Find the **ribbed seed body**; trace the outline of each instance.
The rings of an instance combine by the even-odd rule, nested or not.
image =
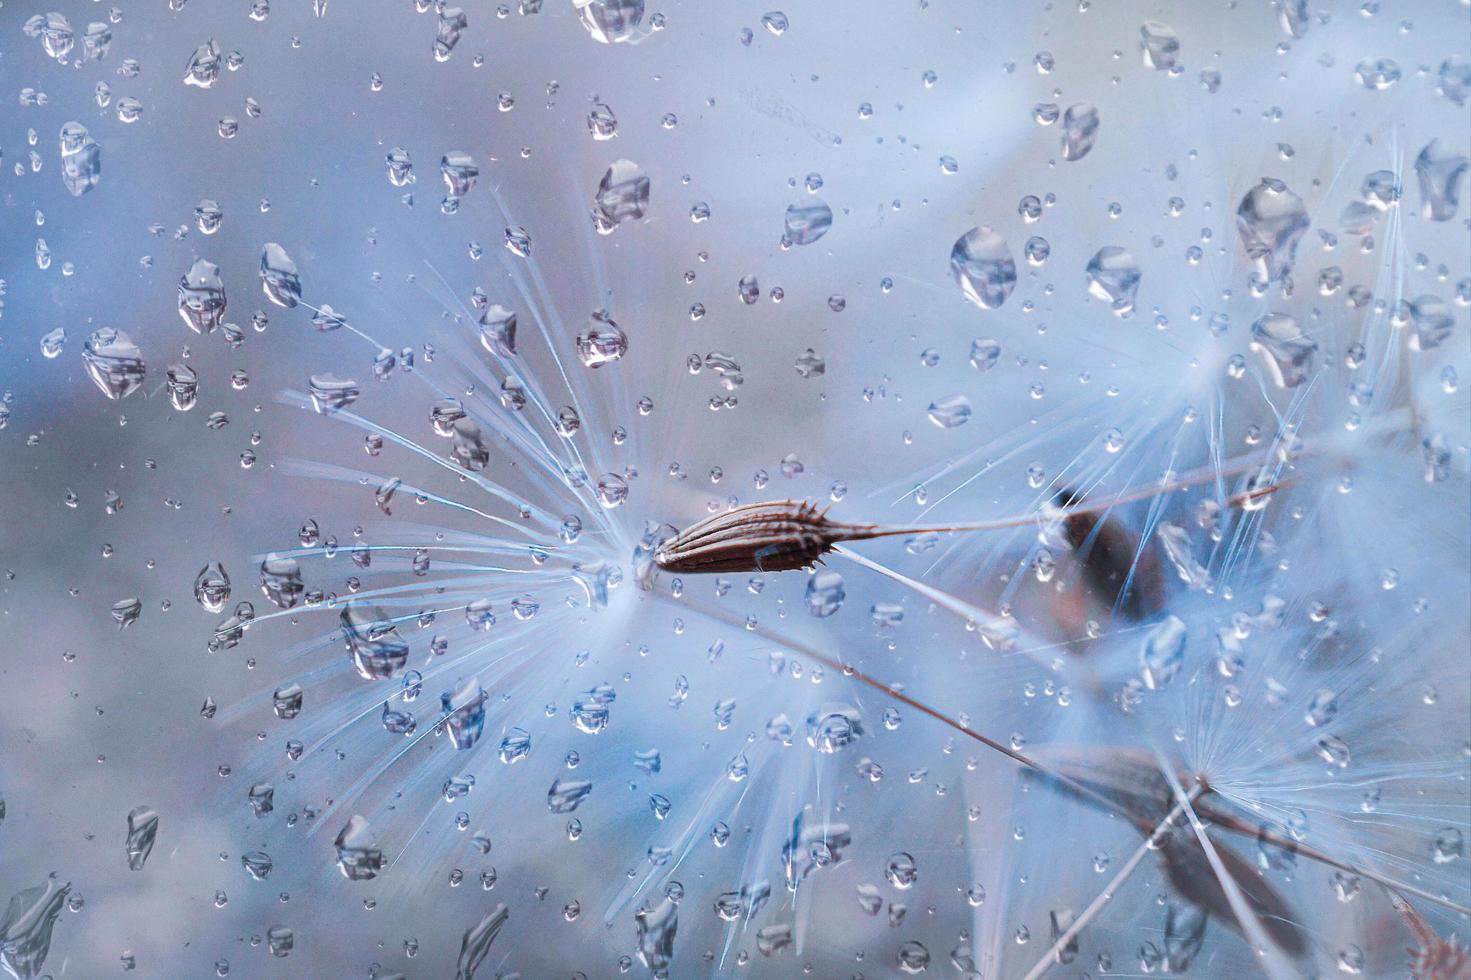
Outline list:
[[[654,561],[666,571],[688,573],[776,572],[810,567],[819,563],[824,555],[838,542],[869,537],[877,529],[871,525],[841,524],[829,521],[813,502],[785,500],[744,505],[701,521],[659,545]]]

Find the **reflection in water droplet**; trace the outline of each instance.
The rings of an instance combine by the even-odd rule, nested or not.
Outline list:
[[[1256,264],[1258,275],[1267,282],[1280,281],[1288,275],[1295,260],[1296,246],[1310,224],[1303,200],[1278,179],[1265,177],[1244,196],[1237,210],[1237,225],[1240,239],[1248,257]]]
[[[988,226],[979,226],[972,229],[955,242],[950,255],[951,273],[968,300],[984,309],[995,309],[1003,305],[1014,289],[1017,281],[1016,266],[1006,241]]]
[[[74,197],[79,197],[97,186],[101,176],[100,146],[90,137],[86,128],[78,122],[68,122],[61,129],[60,138],[63,184]]]
[[[327,414],[348,407],[356,401],[361,392],[354,381],[338,378],[331,374],[313,375],[309,381],[309,393],[314,410],[321,414]]]
[[[1097,138],[1100,122],[1098,110],[1094,105],[1087,103],[1078,103],[1069,107],[1063,115],[1062,142],[1064,160],[1073,161],[1083,159],[1093,148]]]
[[[1146,636],[1139,654],[1141,676],[1146,687],[1151,690],[1159,690],[1169,683],[1179,672],[1183,665],[1187,638],[1187,625],[1178,617],[1171,615],[1152,628]]]
[[[592,214],[596,230],[601,234],[611,234],[621,222],[642,219],[648,207],[650,188],[649,178],[637,164],[625,159],[620,159],[612,164],[601,179],[595,198],[595,206]]]
[[[1415,169],[1422,199],[1422,213],[1425,218],[1435,221],[1448,221],[1454,217],[1459,207],[1459,186],[1471,164],[1466,155],[1443,149],[1439,138],[1430,140],[1416,158]]]
[[[1166,24],[1153,20],[1144,22],[1140,29],[1141,39],[1141,53],[1144,66],[1158,70],[1167,70],[1176,68],[1180,49],[1180,40],[1175,31]]]
[[[84,345],[83,358],[88,375],[109,399],[121,399],[133,393],[142,385],[146,368],[139,349],[124,332],[105,326],[93,332]]]
[[[831,228],[833,217],[832,212],[828,205],[818,198],[808,201],[795,203],[787,207],[785,214],[785,230],[784,239],[795,245],[806,245],[814,243],[825,235]]]
[[[638,30],[645,11],[645,0],[573,0],[573,4],[583,25],[593,39],[604,44],[623,43],[637,40],[640,36]]]
[[[159,817],[157,811],[147,806],[139,806],[131,811],[127,816],[126,854],[129,868],[134,871],[142,870],[154,845],[158,829]]]
[[[515,347],[517,320],[515,313],[497,304],[491,304],[482,315],[479,322],[481,344],[489,352],[505,357],[515,356]]]
[[[1130,252],[1119,246],[1106,246],[1098,251],[1089,262],[1086,268],[1089,293],[1099,299],[1109,302],[1114,313],[1121,317],[1130,315],[1133,311],[1138,287],[1142,276],[1138,263]]]
[[[288,308],[296,307],[301,298],[302,288],[296,264],[285,250],[278,243],[268,242],[263,247],[260,266],[260,276],[264,293],[276,305]]]
[[[213,38],[197,48],[189,60],[184,77],[185,84],[206,89],[211,88],[219,78],[221,65],[221,49]]]
[[[1261,362],[1268,375],[1279,388],[1294,388],[1302,384],[1311,375],[1314,354],[1317,350],[1317,343],[1302,331],[1295,318],[1289,315],[1273,313],[1262,316],[1252,327],[1250,348],[1260,356]]]
[[[576,337],[576,349],[579,359],[586,367],[595,369],[618,360],[628,351],[628,337],[613,320],[602,313],[596,313],[586,329]]]
[[[457,6],[440,6],[435,39],[433,46],[433,54],[436,61],[443,62],[448,60],[468,26],[468,19],[463,9]]]
[[[367,819],[359,815],[353,815],[340,831],[335,840],[338,868],[347,880],[358,881],[373,880],[384,867],[385,859],[381,850],[371,846]]]
[[[819,570],[808,579],[805,596],[808,610],[814,617],[825,618],[837,612],[846,597],[843,577],[834,570]]]
[[[194,595],[199,604],[208,611],[216,613],[221,611],[231,595],[230,579],[220,563],[210,563],[200,570],[194,584]]]
[[[49,953],[54,924],[67,901],[70,885],[51,877],[40,885],[23,889],[12,895],[0,920],[0,964],[12,977],[23,978],[37,977]]]
[[[928,415],[933,423],[941,428],[952,428],[960,426],[970,419],[972,411],[970,400],[961,394],[955,394],[929,404]]]
[[[260,567],[261,586],[263,594],[278,608],[287,609],[294,607],[299,601],[305,589],[299,564],[295,558],[278,556],[273,554],[266,556]]]
[[[369,680],[386,679],[392,677],[406,665],[409,645],[399,637],[394,620],[379,607],[353,602],[343,608],[340,619],[346,645],[354,666],[360,677]]]
[[[204,259],[198,259],[180,280],[178,292],[178,310],[185,323],[196,333],[209,334],[221,325],[226,308],[226,295],[218,266]]]

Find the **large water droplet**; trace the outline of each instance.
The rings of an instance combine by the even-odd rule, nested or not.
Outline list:
[[[998,309],[1011,294],[1017,281],[1016,266],[1008,245],[1002,237],[988,226],[978,226],[959,238],[952,248],[950,259],[951,273],[968,300],[984,309]]]
[[[288,308],[295,307],[301,299],[302,289],[297,265],[281,245],[269,241],[263,247],[260,266],[260,276],[264,293],[276,305]]]
[[[331,374],[312,375],[309,381],[309,393],[314,410],[321,414],[327,414],[347,407],[356,401],[360,394],[360,389],[354,381],[339,378]]]
[[[1443,150],[1439,138],[1430,141],[1416,158],[1415,169],[1422,198],[1422,213],[1427,219],[1435,221],[1447,221],[1455,217],[1459,204],[1459,186],[1467,171],[1469,161],[1466,155]]]
[[[273,604],[282,609],[292,608],[299,602],[304,591],[304,585],[299,563],[295,558],[279,556],[272,554],[266,556],[260,567],[261,588],[263,593]]]
[[[440,8],[433,50],[435,60],[441,62],[448,60],[468,26],[468,19],[463,9],[457,6],[444,6]]]
[[[121,399],[131,394],[140,387],[144,379],[146,368],[139,349],[124,332],[105,326],[93,332],[84,345],[83,356],[87,374],[109,399]]]
[[[407,664],[409,645],[399,636],[394,619],[380,607],[351,601],[341,610],[340,621],[346,647],[356,672],[365,680],[390,679]]]
[[[206,89],[211,88],[219,78],[221,66],[221,50],[215,39],[211,39],[204,44],[198,47],[187,63],[184,78],[185,84]]]
[[[479,174],[479,168],[469,153],[456,150],[444,154],[441,159],[440,169],[447,191],[447,196],[452,199],[464,198],[475,187]]]
[[[1280,180],[1265,177],[1244,196],[1237,210],[1237,225],[1240,238],[1247,255],[1256,265],[1258,274],[1267,282],[1277,282],[1288,275],[1294,262],[1297,244],[1309,226],[1309,218],[1303,201]]]
[[[517,320],[516,313],[497,304],[492,304],[485,311],[479,320],[481,345],[488,351],[503,357],[515,356],[515,347]]]
[[[1159,70],[1168,70],[1176,67],[1180,49],[1180,38],[1171,27],[1159,21],[1145,21],[1141,27],[1141,53],[1144,66]]]
[[[639,27],[645,12],[645,0],[573,0],[573,5],[583,25],[594,40],[606,44],[629,42],[639,37]]]
[[[1279,388],[1296,388],[1310,376],[1317,343],[1303,332],[1295,318],[1286,314],[1266,314],[1253,324],[1250,348],[1259,355],[1267,374]]]
[[[1133,312],[1137,291],[1142,275],[1139,265],[1131,253],[1119,246],[1106,246],[1098,251],[1089,262],[1086,268],[1089,292],[1097,298],[1109,302],[1111,310],[1117,315],[1123,317]]]
[[[1435,295],[1421,295],[1408,303],[1411,327],[1409,346],[1414,350],[1429,350],[1439,346],[1453,333],[1455,321],[1447,303]]]
[[[40,39],[44,50],[49,57],[60,61],[65,58],[73,48],[75,39],[74,30],[65,16],[60,13],[53,12],[44,14],[35,14],[28,19],[22,27],[26,36]]]
[[[86,127],[77,122],[68,122],[62,128],[60,134],[60,145],[64,186],[74,197],[79,197],[97,185],[100,179],[100,147],[89,135]]]
[[[1080,160],[1088,154],[1094,146],[1097,138],[1100,122],[1098,110],[1094,105],[1087,103],[1078,103],[1069,107],[1064,113],[1061,138],[1064,159],[1068,161]]]
[[[158,829],[159,817],[157,811],[147,806],[139,806],[131,811],[127,816],[126,854],[129,868],[135,871],[142,870],[154,845]]]
[[[347,879],[355,881],[371,880],[377,876],[384,866],[385,860],[381,850],[371,845],[367,820],[359,815],[353,815],[340,831],[335,840],[338,868]]]
[[[226,309],[226,295],[218,266],[202,258],[197,260],[180,280],[178,292],[178,310],[185,323],[197,333],[208,334],[220,326]]]
[[[841,606],[846,597],[843,578],[838,572],[830,570],[819,570],[808,579],[805,596],[808,610],[813,616],[823,618],[833,615]]]
[[[628,351],[628,338],[622,329],[604,313],[595,313],[586,330],[576,337],[576,349],[579,359],[586,367],[594,369],[619,360]]]
[[[481,736],[485,719],[485,702],[488,696],[474,678],[465,679],[453,692],[443,692],[441,696],[442,709],[445,714],[444,725],[456,749],[465,750],[474,746]]]
[[[648,206],[650,186],[649,178],[637,164],[621,158],[609,167],[600,181],[596,195],[592,214],[596,230],[602,234],[610,234],[623,222],[643,218]]]
[[[1139,654],[1141,676],[1146,687],[1151,690],[1159,690],[1171,681],[1179,672],[1183,665],[1187,636],[1187,625],[1178,617],[1172,615],[1153,627],[1145,638]]]
[[[930,403],[928,410],[928,416],[933,423],[942,428],[952,428],[962,425],[970,419],[972,412],[971,403],[966,396],[957,393]]]
[[[10,898],[0,922],[0,964],[13,978],[37,978],[49,952],[54,924],[66,903],[70,887],[51,877],[40,885],[19,891]]]
[[[194,595],[199,604],[209,612],[217,613],[221,611],[231,595],[231,586],[229,578],[222,565],[216,562],[206,565],[199,573],[194,583]]]
[[[785,240],[795,245],[806,245],[814,243],[824,236],[831,228],[833,217],[830,207],[819,198],[789,205],[785,212],[784,231]]]

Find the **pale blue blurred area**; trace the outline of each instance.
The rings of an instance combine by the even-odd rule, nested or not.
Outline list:
[[[498,533],[477,519],[399,497],[385,519],[371,496],[383,475],[486,507],[472,485],[392,447],[370,460],[358,431],[282,402],[325,371],[360,382],[362,414],[444,456],[426,418],[441,395],[495,399],[467,307],[474,286],[520,313],[520,361],[559,405],[577,396],[590,475],[637,470],[605,552],[623,563],[646,520],[684,526],[735,498],[815,497],[848,521],[974,520],[1031,512],[1072,467],[1110,489],[1242,452],[1241,429],[1296,404],[1250,374],[1226,395],[1243,409],[1215,442],[1178,422],[1187,407],[1214,417],[1222,364],[1195,374],[1204,321],[1226,312],[1232,330],[1214,353],[1246,353],[1250,323],[1285,307],[1322,337],[1324,428],[1343,430],[1343,339],[1376,329],[1382,350],[1404,348],[1387,319],[1400,300],[1436,294],[1455,321],[1442,347],[1385,362],[1375,410],[1414,401],[1418,428],[1391,446],[1410,462],[1340,511],[1325,492],[1280,538],[1303,552],[1299,613],[1318,597],[1370,617],[1395,655],[1421,657],[1384,698],[1419,696],[1432,675],[1438,700],[1407,718],[1356,708],[1370,776],[1433,783],[1407,844],[1394,824],[1374,846],[1424,855],[1440,825],[1467,828],[1467,483],[1471,377],[1466,190],[1454,221],[1425,221],[1413,161],[1428,141],[1471,153],[1467,111],[1436,91],[1440,63],[1468,53],[1468,8],[1451,0],[1340,6],[1292,39],[1273,4],[880,2],[784,2],[790,28],[776,37],[750,4],[651,3],[666,25],[635,44],[597,44],[565,0],[532,13],[466,2],[470,26],[447,62],[432,57],[437,15],[404,0],[276,0],[259,23],[246,0],[123,0],[106,59],[61,66],[22,27],[34,13],[60,11],[80,33],[111,6],[86,0],[0,2],[0,384],[11,412],[0,436],[0,799],[0,901],[55,874],[86,901],[59,918],[44,972],[58,978],[112,976],[129,950],[141,977],[209,976],[224,958],[233,977],[453,975],[463,933],[501,901],[512,915],[477,976],[614,976],[637,951],[634,910],[683,884],[672,976],[893,976],[902,943],[924,943],[933,975],[956,975],[950,952],[970,944],[986,976],[1022,976],[1050,944],[1049,910],[1081,909],[1142,838],[1124,822],[1051,795],[1009,761],[910,709],[886,727],[887,698],[835,673],[772,676],[773,636],[853,663],[1002,742],[1087,744],[1116,736],[1108,686],[1137,667],[1127,628],[1076,674],[1067,647],[1083,627],[1028,576],[1036,527],[909,556],[897,540],[867,552],[981,605],[1011,604],[1041,650],[996,654],[960,619],[882,577],[835,558],[849,595],[839,616],[808,616],[804,575],[770,576],[758,596],[736,575],[727,600],[706,577],[686,582],[690,599],[728,614],[720,623],[637,594],[630,574],[606,612],[571,609],[549,589],[538,620],[519,625],[498,600],[505,659],[426,680],[418,724],[431,728],[440,690],[477,671],[492,696],[484,740],[469,754],[430,738],[377,781],[360,779],[394,743],[375,720],[385,694],[350,674],[331,611],[259,623],[236,650],[206,650],[216,622],[190,595],[198,569],[216,560],[264,614],[256,569],[264,552],[292,548],[307,517],[344,543]],[[1288,182],[1314,221],[1298,250],[1295,294],[1252,296],[1235,224],[1238,201],[1265,175]],[[1364,947],[1372,976],[1401,970],[1405,940],[1386,911],[1338,913],[1326,871],[1310,865],[1298,877],[1326,973],[1344,943]],[[1095,928],[1070,972],[1136,971],[1141,942],[1159,942],[1167,879],[1151,864]],[[256,274],[264,242],[279,242],[299,265],[304,294],[392,350],[415,348],[419,371],[373,382],[374,345],[267,302]],[[951,245],[975,225],[995,227],[1015,255],[1020,281],[1000,310],[976,309],[949,275]],[[219,265],[242,346],[191,333],[177,314],[177,281],[200,256]],[[1318,238],[1374,169],[1400,175],[1404,199],[1367,250],[1347,234],[1329,255]],[[142,390],[113,403],[85,375],[82,345],[101,326],[126,331],[149,366]],[[781,846],[806,805],[813,821],[850,825],[847,859],[786,892]],[[600,238],[588,217],[599,178],[619,158],[638,162],[652,183],[648,215]],[[1127,246],[1143,270],[1135,315],[1124,321],[1087,293],[1083,268],[1102,245]],[[350,882],[336,871],[332,840],[351,813],[366,814],[393,866],[377,882]],[[1058,125],[1034,123],[1034,104],[1097,104],[1099,142],[1083,161],[1063,161]],[[56,134],[74,119],[101,145],[101,182],[80,198],[64,188]],[[593,373],[576,362],[572,339],[602,307],[628,332],[629,355]],[[805,718],[831,702],[859,707],[866,735],[832,757],[807,746]],[[833,209],[833,228],[814,245],[781,247],[785,207],[817,196]],[[1243,976],[1252,954],[1214,918],[1196,976]],[[455,215],[441,214],[440,156],[456,149],[474,157],[481,175]],[[123,845],[127,812],[145,803],[160,812],[158,843],[142,871],[129,871]],[[567,723],[574,697],[605,681],[618,690],[608,731],[589,737]],[[1140,66],[1140,24],[1165,20],[1182,40],[1178,76]],[[557,777],[594,780],[576,843],[544,800]],[[188,57],[210,39],[245,59],[206,91],[181,82]],[[1387,305],[1355,312],[1317,293],[1318,270],[1333,264]],[[727,390],[686,358],[727,352],[744,375],[736,408],[709,409]],[[761,880],[773,897],[751,922],[723,922],[715,897]],[[272,717],[269,693],[305,671],[321,671],[297,722]],[[163,373],[187,353],[201,386],[192,412],[170,408]],[[497,442],[489,474],[541,505],[524,460]],[[1451,480],[1429,488],[1420,477],[1419,437],[1443,434]],[[1382,92],[1358,84],[1355,64],[1393,57],[1404,77]],[[368,485],[296,476],[293,460],[372,471]],[[535,274],[549,296],[548,347],[517,288]],[[942,430],[926,407],[958,392],[972,403],[970,422]],[[494,750],[513,725],[532,733],[533,755],[506,767]],[[1313,633],[1304,614],[1263,660],[1288,663]],[[595,98],[617,114],[618,137],[595,142],[585,120]],[[1243,603],[1276,585],[1266,558],[1239,574]],[[911,891],[883,878],[895,852],[913,854],[921,876]],[[390,186],[384,156],[400,146],[414,159],[416,184]],[[1430,888],[1464,885],[1467,857],[1426,867]],[[1115,470],[1095,448],[1113,425],[1133,439]],[[757,931],[792,924],[796,946],[764,957]],[[998,367],[981,374],[968,361],[973,339],[1002,346]],[[260,848],[276,861],[268,881],[247,878],[239,855]],[[469,770],[478,780],[468,800],[443,802],[443,780]],[[323,739],[300,768],[282,750],[302,729]],[[269,778],[276,812],[253,819],[246,791]],[[295,950],[273,959],[262,938],[278,924],[295,930]],[[1222,606],[1193,593],[1201,650]],[[880,887],[887,909],[870,919],[854,896],[865,883]],[[202,198],[225,211],[217,235],[193,226]],[[503,248],[508,224],[531,234],[530,263]],[[826,360],[821,378],[798,378],[794,361],[810,347]],[[874,627],[872,605],[902,603],[900,629]],[[1047,264],[1029,267],[1022,246],[1034,234],[1051,243]],[[120,632],[111,606],[135,595],[143,614]],[[1023,196],[1054,197],[1034,225],[1017,213]],[[307,584],[345,592],[343,559]],[[1404,578],[1394,597],[1372,594],[1389,564]],[[658,747],[664,772],[646,777],[631,760]],[[766,735],[778,712],[797,730],[786,747]],[[1195,705],[1185,698],[1152,718],[1162,730]],[[65,328],[62,355],[42,358],[41,336]],[[118,121],[121,97],[143,102],[138,122]],[[736,284],[751,274],[763,296],[743,305]],[[673,800],[666,822],[649,813],[651,792]],[[868,756],[884,765],[881,784],[855,771]],[[651,868],[649,847],[672,847],[673,864]],[[1414,596],[1429,597],[1432,621],[1406,612]],[[677,711],[668,702],[681,674],[691,694]],[[716,819],[733,831],[723,849],[708,840]],[[431,630],[412,630],[416,664]],[[711,709],[735,698],[730,727]],[[751,775],[726,777],[742,753]]]

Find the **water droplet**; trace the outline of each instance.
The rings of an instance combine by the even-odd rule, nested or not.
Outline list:
[[[1171,27],[1158,21],[1145,21],[1140,29],[1142,58],[1144,66],[1158,70],[1170,70],[1177,66],[1180,47],[1179,37]]]
[[[806,721],[807,738],[808,744],[822,754],[833,754],[857,741],[865,732],[858,709],[850,705],[839,703],[828,703],[822,705],[810,714]]]
[[[1088,103],[1078,103],[1069,107],[1063,115],[1062,144],[1064,159],[1068,161],[1080,160],[1092,150],[1096,142],[1100,122],[1097,107]]]
[[[309,393],[314,410],[321,414],[328,414],[347,407],[354,403],[361,393],[355,381],[338,378],[331,374],[312,375],[309,381]]]
[[[1317,343],[1302,331],[1295,318],[1289,315],[1273,313],[1262,317],[1252,327],[1251,350],[1257,353],[1267,374],[1279,388],[1295,388],[1308,379],[1312,371],[1314,354],[1317,350]]]
[[[441,5],[439,11],[433,50],[434,59],[440,63],[448,60],[468,26],[468,19],[463,9],[457,6]]]
[[[839,573],[831,570],[822,570],[813,574],[808,580],[805,596],[808,610],[814,617],[825,618],[837,612],[846,597],[843,578]]]
[[[377,876],[385,864],[385,859],[381,850],[371,846],[367,820],[359,815],[353,815],[341,829],[334,842],[337,853],[338,868],[347,880],[358,881],[371,880]]]
[[[1145,687],[1151,690],[1159,690],[1169,683],[1179,672],[1183,665],[1187,638],[1187,625],[1178,617],[1172,615],[1153,627],[1146,636],[1140,650],[1139,658],[1141,675]]]
[[[956,241],[950,255],[951,272],[967,299],[983,309],[996,309],[1003,305],[1015,287],[1017,278],[1015,262],[1004,239],[989,227],[979,226],[972,229]]]
[[[1265,177],[1244,196],[1237,210],[1237,225],[1240,238],[1247,255],[1256,265],[1258,274],[1267,282],[1278,282],[1288,275],[1294,262],[1297,245],[1310,223],[1303,201],[1280,180]]]
[[[221,62],[221,49],[213,38],[198,47],[187,63],[184,84],[206,89],[212,88],[220,76]]]
[[[1137,291],[1142,275],[1139,265],[1131,253],[1119,246],[1106,246],[1098,251],[1089,262],[1086,268],[1089,293],[1099,299],[1108,302],[1113,312],[1120,317],[1127,316],[1133,312]]]
[[[785,233],[784,240],[796,245],[806,245],[814,243],[824,236],[831,228],[833,216],[830,207],[818,198],[809,201],[795,203],[787,207],[785,214]]]
[[[576,349],[579,359],[586,367],[595,369],[618,360],[628,351],[628,337],[613,320],[604,314],[595,314],[586,330],[576,337]]]
[[[650,187],[649,178],[637,164],[625,159],[620,159],[612,164],[601,179],[595,198],[592,214],[595,228],[601,234],[611,234],[620,223],[643,218],[648,206]]]
[[[158,829],[159,817],[157,811],[147,806],[139,806],[131,811],[127,816],[126,854],[129,868],[135,871],[142,870],[154,845]]]
[[[517,322],[516,313],[497,304],[491,304],[482,315],[479,322],[481,344],[489,352],[504,357],[514,356]],[[448,434],[447,430],[442,434]]]
[[[1447,221],[1455,217],[1459,204],[1459,186],[1471,164],[1466,155],[1442,150],[1439,138],[1430,141],[1416,158],[1415,168],[1422,199],[1422,213],[1425,218],[1435,221]]]
[[[645,0],[573,0],[573,5],[584,27],[595,41],[606,44],[634,42],[640,38],[639,28],[645,11]]]
[[[142,385],[146,368],[139,349],[124,332],[104,326],[93,332],[84,345],[83,356],[87,374],[109,399],[121,399],[133,393]]]
[[[220,563],[211,563],[202,568],[194,583],[194,595],[199,604],[209,612],[216,613],[221,612],[231,593],[230,579]]]
[[[180,280],[178,292],[178,310],[185,323],[196,333],[207,335],[221,325],[226,309],[226,295],[218,266],[204,259],[198,259]]]
[[[302,289],[297,266],[285,250],[278,243],[270,242],[263,246],[260,267],[260,277],[264,293],[276,305],[288,308],[296,307],[301,298]]]
[[[89,135],[85,126],[75,121],[64,124],[60,133],[60,143],[63,183],[67,190],[75,197],[79,197],[94,188],[100,180],[101,169],[100,160],[100,146]]]
[[[1359,83],[1366,89],[1383,91],[1401,79],[1401,69],[1396,61],[1386,58],[1375,60],[1363,60],[1358,63],[1355,70],[1355,76]]]
[[[970,419],[972,411],[969,399],[961,394],[955,394],[929,404],[928,415],[933,423],[941,428],[954,428],[963,424]]]

